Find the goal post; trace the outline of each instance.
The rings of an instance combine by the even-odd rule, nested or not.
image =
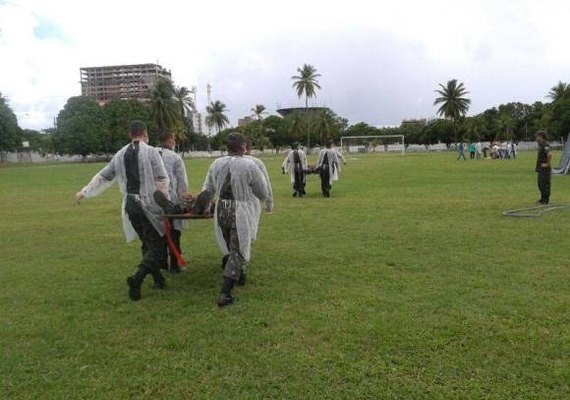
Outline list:
[[[404,135],[367,135],[365,136],[343,136],[340,140],[340,145],[343,152],[352,153],[398,153],[404,156],[405,152],[405,146]]]

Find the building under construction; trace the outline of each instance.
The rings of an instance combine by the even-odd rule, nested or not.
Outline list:
[[[98,103],[102,105],[111,100],[118,100],[137,99],[141,101],[146,101],[150,100],[150,90],[159,78],[164,78],[171,79],[171,72],[156,64],[137,64],[131,65],[92,67],[80,68],[81,81],[81,91],[82,95],[94,98]]]

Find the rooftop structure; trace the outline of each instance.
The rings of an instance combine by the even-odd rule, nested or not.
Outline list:
[[[291,107],[287,108],[280,108],[276,110],[281,116],[285,117],[290,114],[297,112],[303,114],[311,115],[315,115],[319,113],[320,111],[328,109],[327,107]]]
[[[171,79],[171,72],[157,64],[137,64],[135,65],[127,65],[80,68],[81,82],[81,91],[82,95],[92,97],[100,104],[104,104],[109,101],[114,100],[137,99],[142,101],[146,101],[150,100],[150,90],[159,78],[164,78]]]

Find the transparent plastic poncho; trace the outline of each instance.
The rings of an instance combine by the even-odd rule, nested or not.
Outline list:
[[[154,202],[153,193],[157,190],[161,190],[169,199],[169,179],[162,159],[156,148],[152,147],[141,141],[138,154],[139,166],[140,190],[139,197],[146,216],[160,235],[164,235],[163,210]],[[124,160],[124,154],[131,144],[128,144],[118,151],[109,163],[93,177],[91,181],[81,191],[85,198],[95,197],[107,189],[116,181],[119,185],[120,190],[123,195],[122,210],[123,227],[127,242],[135,240],[138,236],[131,223],[125,211],[126,195],[126,174]]]
[[[266,210],[272,210],[273,206],[273,200],[272,189],[267,169],[264,163],[259,159],[255,157],[249,155],[245,155],[242,157],[249,159],[255,163],[262,173],[265,178],[268,194],[264,204]],[[257,201],[253,204],[255,204],[255,208],[254,212],[256,213],[257,217],[254,224],[253,223],[251,229],[252,231],[252,241],[256,241],[260,217],[261,216],[262,208],[261,202]]]
[[[289,152],[282,165],[284,172],[289,172],[290,176],[291,184],[295,182],[294,156],[294,152],[297,151],[302,165],[302,168],[305,172],[308,168],[306,155],[304,151],[300,149],[292,150]]]
[[[339,176],[340,168],[340,164],[339,153],[336,149],[330,148],[324,148],[326,149],[321,149],[318,155],[317,163],[317,167],[322,167],[326,154],[327,156],[328,162],[330,169],[329,179],[329,183],[331,186],[333,182],[338,180]]]
[[[189,185],[186,168],[183,159],[175,152],[166,148],[158,147],[157,149],[161,155],[170,181],[169,190],[170,198],[173,203],[178,204],[181,199],[181,195],[188,193]],[[186,229],[189,221],[182,219],[176,219],[172,221],[174,229],[181,230]]]
[[[236,205],[236,227],[239,241],[240,253],[247,262],[250,258],[250,247],[254,232],[251,227],[258,224],[258,217],[256,211],[256,203],[260,201],[265,203],[268,196],[268,190],[265,177],[256,164],[251,160],[242,156],[226,156],[216,160],[210,165],[202,190],[215,194],[213,198],[217,199],[228,174],[231,173],[231,184],[232,192]],[[218,225],[216,208],[214,215],[214,228],[218,246],[224,255],[230,254],[224,238],[222,232]]]

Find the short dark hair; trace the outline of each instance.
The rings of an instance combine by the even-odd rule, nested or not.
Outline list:
[[[535,135],[536,136],[542,137],[544,139],[548,140],[548,131],[543,129],[536,132]]]
[[[137,137],[142,135],[147,129],[147,125],[143,122],[139,120],[136,120],[131,122],[130,127],[130,135],[133,137]]]
[[[164,144],[167,141],[175,138],[175,133],[169,130],[164,130],[160,132],[158,136],[160,143]]]
[[[243,149],[245,145],[245,137],[242,135],[238,133],[231,133],[226,137],[227,148],[229,152],[238,152],[238,151]]]

